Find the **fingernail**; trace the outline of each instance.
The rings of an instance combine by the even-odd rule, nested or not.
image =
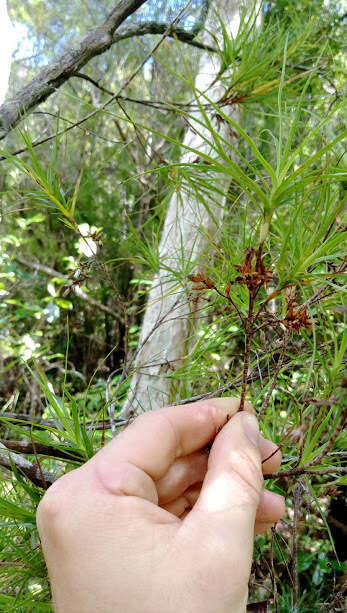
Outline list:
[[[245,434],[250,441],[256,446],[259,447],[259,426],[257,418],[253,415],[248,413],[243,413],[243,426]]]

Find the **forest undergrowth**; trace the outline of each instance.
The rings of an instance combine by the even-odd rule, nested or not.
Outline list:
[[[278,473],[264,475],[267,488],[286,496],[287,514],[269,533],[256,538],[250,586],[250,610],[305,613],[344,611],[347,584],[346,575],[346,386],[345,354],[347,345],[345,288],[346,260],[346,184],[343,28],[340,6],[320,2],[300,3],[302,14],[287,3],[265,3],[261,22],[257,10],[242,15],[238,34],[232,38],[218,17],[208,52],[219,60],[216,78],[225,93],[216,101],[196,85],[196,67],[201,49],[168,37],[170,29],[135,46],[126,41],[122,72],[111,76],[96,63],[75,78],[76,86],[56,93],[55,107],[45,103],[48,136],[41,136],[39,115],[28,115],[1,149],[1,331],[0,494],[0,610],[27,613],[52,610],[46,571],[35,522],[36,507],[54,479],[83,464],[136,416],[121,414],[138,358],[147,339],[140,341],[141,324],[153,277],[165,270],[167,292],[178,299],[153,325],[152,333],[175,316],[175,307],[184,301],[190,330],[180,360],[163,363],[163,376],[170,381],[170,401],[173,405],[226,395],[240,396],[240,409],[251,399],[264,436],[274,441],[284,457]],[[197,225],[195,232],[207,235],[207,249],[192,260],[182,247],[174,265],[159,253],[166,212],[174,193],[183,208],[195,199],[217,220],[218,233]],[[185,129],[200,135],[207,147],[198,149],[183,143]],[[160,348],[145,368],[161,361]]]

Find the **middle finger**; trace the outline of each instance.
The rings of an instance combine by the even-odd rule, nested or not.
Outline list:
[[[179,497],[189,488],[196,483],[203,481],[207,470],[208,460],[208,452],[204,449],[177,459],[163,477],[155,482],[158,494],[158,501],[159,505],[164,505],[175,500]],[[260,440],[260,449],[262,460],[266,460],[262,465],[263,473],[270,473],[276,471],[280,465],[282,457],[281,453],[273,442],[261,437]],[[277,451],[273,456],[274,451]]]

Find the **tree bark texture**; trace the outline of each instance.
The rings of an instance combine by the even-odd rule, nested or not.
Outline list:
[[[0,107],[0,141],[22,120],[24,115],[32,110],[44,101],[93,58],[105,52],[115,43],[131,37],[149,34],[164,34],[171,25],[167,23],[147,22],[123,25],[122,29],[118,27],[147,0],[121,0],[108,16],[103,23],[90,30],[80,43],[67,51],[59,58],[55,60],[42,69],[39,74],[13,97],[4,102]],[[200,27],[198,22],[197,27],[189,31],[179,26],[173,27],[170,36],[176,36],[183,41],[192,43]],[[200,47],[199,43],[193,43]]]
[[[183,272],[184,260],[195,262],[208,251],[209,237],[213,238],[217,234],[222,216],[224,199],[219,202],[208,200],[209,212],[202,202],[197,199],[194,194],[175,192],[169,204],[163,228],[159,250],[160,260],[162,267],[153,280],[143,321],[136,358],[132,365],[134,372],[130,384],[130,390],[121,413],[123,417],[128,415],[162,407],[170,403],[170,390],[172,382],[169,377],[170,369],[179,366],[186,352],[192,321],[188,287],[175,281],[173,272],[167,272],[167,267],[181,275]],[[198,74],[195,85],[201,91],[207,91],[209,98],[215,101],[219,100],[224,92],[220,85],[211,86],[218,71],[218,61],[213,54],[202,52]],[[219,14],[227,27],[229,34],[236,34],[239,24],[239,3],[234,0],[219,0],[212,5]],[[199,124],[198,129],[202,137],[189,128],[184,139],[184,145],[208,154],[209,146],[203,138],[210,135]],[[204,42],[208,42],[208,30],[216,32],[220,28],[215,24],[213,12],[207,18]],[[229,181],[220,177],[218,188],[226,193]],[[182,162],[192,161],[195,155],[185,149],[182,158]],[[219,127],[214,125],[224,138],[228,138],[227,132],[228,127],[223,124]],[[230,112],[235,121],[238,117],[238,109],[234,106]],[[195,117],[202,119],[198,110]]]

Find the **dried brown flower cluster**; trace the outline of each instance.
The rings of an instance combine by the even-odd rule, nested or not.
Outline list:
[[[309,317],[307,309],[305,305],[297,306],[296,293],[287,293],[286,300],[286,306],[287,308],[285,317],[282,321],[283,325],[289,330],[291,330],[295,332],[299,332],[301,328],[311,329],[312,325]]]
[[[215,289],[216,289],[215,285],[210,277],[206,276],[205,275],[202,271],[199,271],[196,275],[192,274],[188,275],[188,278],[195,284],[192,289],[194,290]]]
[[[263,285],[264,285],[273,278],[273,273],[271,269],[266,269],[261,254],[260,250],[256,251],[253,247],[249,247],[245,252],[243,261],[241,265],[235,265],[235,267],[240,274],[235,278],[235,282],[239,284],[246,284],[250,292],[254,292]],[[255,264],[254,266],[254,258],[256,255]]]

